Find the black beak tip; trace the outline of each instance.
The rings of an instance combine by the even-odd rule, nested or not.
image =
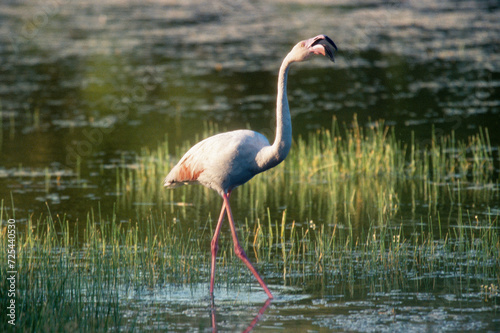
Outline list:
[[[324,35],[326,41],[330,43],[334,48],[337,52],[338,49],[336,45],[329,37],[325,35],[325,37]]]

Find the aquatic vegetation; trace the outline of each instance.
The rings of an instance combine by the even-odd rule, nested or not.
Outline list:
[[[241,243],[258,268],[272,286],[292,287],[297,292],[326,296],[413,290],[433,290],[434,286],[444,284],[447,291],[459,295],[472,290],[486,302],[498,299],[500,251],[499,224],[500,210],[487,208],[484,214],[471,213],[468,207],[488,205],[498,199],[498,149],[489,146],[486,129],[466,142],[456,142],[452,136],[433,140],[427,148],[414,142],[404,145],[396,140],[393,130],[380,122],[363,129],[355,122],[342,128],[334,121],[332,129],[314,132],[306,139],[298,139],[283,167],[259,176],[234,192],[233,201],[245,215],[238,217]],[[203,207],[219,206],[218,197],[202,187],[185,187],[175,191],[164,191],[159,180],[175,161],[164,142],[154,151],[144,150],[136,162],[116,170],[116,191],[121,194],[111,214],[102,214],[100,205],[89,211],[85,221],[72,221],[65,216],[51,214],[50,208],[39,216],[30,215],[17,235],[17,256],[19,325],[28,330],[39,331],[48,329],[98,331],[116,330],[120,327],[152,328],[139,319],[137,311],[131,316],[123,300],[141,293],[158,294],[160,290],[175,291],[179,286],[188,285],[194,294],[201,287],[206,294],[210,268],[209,242],[213,231],[212,218]],[[217,283],[238,290],[253,286],[251,276],[235,258],[228,234],[222,233]],[[0,306],[6,306],[6,272],[0,269]],[[117,218],[119,210],[135,206],[136,217],[125,221]],[[5,209],[2,201],[0,219],[3,223],[15,209]],[[442,212],[445,201],[451,202],[451,210]],[[6,245],[7,235],[2,231],[0,241]],[[403,204],[411,206],[403,212],[398,207]],[[46,186],[50,186],[50,174],[46,173]],[[6,252],[2,251],[0,259],[6,263]],[[186,223],[186,219],[195,219],[197,223]],[[218,131],[207,127],[207,132]]]
[[[19,315],[18,324],[23,328],[36,331],[56,328],[63,330],[77,327],[84,331],[105,331],[122,327],[141,327],[136,318],[130,317],[120,300],[131,294],[166,289],[173,291],[180,285],[189,284],[194,290],[204,283],[203,294],[207,291],[210,265],[208,244],[204,239],[210,237],[172,221],[165,221],[166,215],[150,214],[129,225],[117,221],[114,215],[104,218],[100,212],[90,211],[83,229],[73,224],[64,216],[51,216],[50,211],[39,218],[29,216],[26,230],[18,234],[17,257]],[[333,226],[317,225],[312,221],[301,227],[294,221],[287,223],[286,210],[280,222],[259,216],[255,225],[246,224],[241,226],[242,244],[254,258],[257,266],[266,265],[267,270],[262,270],[273,285],[294,286],[303,292],[330,295],[351,293],[361,284],[370,292],[424,288],[443,280],[448,281],[458,295],[465,289],[483,293],[486,298],[495,297],[500,279],[498,266],[500,261],[499,216],[492,216],[486,221],[469,220],[457,226],[438,229],[439,237],[432,231],[424,231],[414,228],[408,234],[404,225],[393,227],[375,220],[357,237],[352,226]],[[226,236],[222,235],[220,269],[217,273],[219,284],[227,284],[236,289],[245,288],[254,280],[238,261]],[[4,286],[6,273],[2,270],[0,276],[2,282],[0,298],[3,307],[7,299]],[[0,255],[0,260],[7,260],[4,250]],[[2,234],[1,242],[5,243],[7,238]]]
[[[361,127],[355,117],[352,123],[341,125],[334,119],[330,130],[324,129],[312,133],[306,138],[299,138],[294,144],[287,159],[279,166],[255,177],[247,184],[238,188],[232,195],[232,203],[237,205],[236,213],[244,207],[250,212],[249,220],[255,221],[256,215],[265,213],[264,202],[276,212],[286,207],[298,220],[314,219],[328,223],[339,222],[344,225],[350,215],[358,226],[361,220],[376,216],[380,222],[384,216],[395,217],[404,198],[404,203],[410,205],[413,213],[426,206],[428,214],[437,214],[439,205],[458,205],[479,200],[486,205],[499,198],[498,183],[498,173],[499,167],[498,148],[490,145],[487,129],[481,129],[477,135],[469,137],[467,142],[455,140],[453,133],[446,137],[432,137],[426,146],[415,142],[403,143],[395,138],[394,129],[379,121],[366,128]],[[116,172],[116,191],[123,194],[121,204],[130,207],[135,203],[156,203],[159,209],[173,213],[178,205],[194,204],[198,207],[209,205],[217,210],[214,204],[220,198],[200,187],[186,187],[173,192],[165,190],[159,181],[176,162],[169,149],[169,143],[167,139],[153,151],[145,148],[135,164]],[[219,131],[214,125],[207,125],[203,138]],[[187,143],[175,149],[174,156],[178,156],[190,145]]]

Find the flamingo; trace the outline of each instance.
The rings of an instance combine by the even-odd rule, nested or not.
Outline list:
[[[216,258],[218,250],[218,240],[223,220],[226,213],[228,218],[236,256],[242,260],[255,277],[269,298],[273,299],[273,295],[250,261],[239,243],[229,200],[232,191],[238,186],[242,185],[258,174],[276,166],[285,159],[290,149],[292,141],[292,135],[291,120],[286,90],[288,73],[291,64],[309,59],[313,55],[324,55],[334,62],[334,53],[337,49],[335,43],[325,35],[320,35],[297,43],[284,59],[279,70],[276,115],[276,131],[274,143],[271,145],[265,136],[257,132],[249,130],[236,130],[215,135],[201,141],[188,150],[166,177],[164,181],[164,187],[171,188],[192,184],[200,184],[216,191],[223,199],[222,207],[211,243],[211,266],[210,295],[213,300]]]

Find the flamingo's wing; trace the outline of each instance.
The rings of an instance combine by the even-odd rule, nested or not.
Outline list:
[[[265,146],[269,145],[267,140],[262,134],[247,130],[238,130],[219,134],[208,138],[198,143],[187,152],[165,178],[164,187],[172,188],[186,184],[200,183],[219,192],[235,187],[244,183],[254,176],[257,172],[255,164],[255,159],[258,152]]]
[[[204,170],[203,160],[206,160],[206,149],[203,148],[206,144],[205,139],[191,148],[174,167],[165,178],[164,182],[164,186],[168,188],[174,188],[185,184],[196,183],[200,175]]]

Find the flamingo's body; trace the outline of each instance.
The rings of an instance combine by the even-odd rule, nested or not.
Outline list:
[[[229,192],[236,187],[245,183],[255,175],[271,167],[263,168],[265,163],[259,163],[259,152],[266,147],[270,147],[268,140],[260,133],[249,130],[236,130],[215,135],[199,142],[190,149],[170,172],[165,181],[166,186],[171,187],[175,187],[187,184],[199,183],[216,191],[220,194]],[[212,155],[215,158],[205,158]]]
[[[277,110],[276,109],[277,122],[276,137],[274,142],[271,146],[268,140],[260,133],[249,130],[238,130],[219,134],[208,138],[194,145],[181,159],[166,177],[164,183],[165,187],[172,188],[186,184],[201,184],[218,192],[223,198],[223,204],[212,242],[212,259],[210,293],[213,297],[215,261],[218,248],[218,238],[223,219],[226,211],[228,216],[236,254],[249,268],[262,286],[269,298],[274,298],[264,282],[250,262],[239,244],[229,203],[229,197],[232,190],[238,186],[244,184],[255,175],[275,166],[285,159],[290,149],[292,140],[290,115],[286,90],[288,71],[290,63],[304,61],[314,54],[326,55],[333,61],[333,51],[337,49],[333,41],[326,36],[320,35],[308,40],[299,42],[284,59],[280,69],[278,83]]]

